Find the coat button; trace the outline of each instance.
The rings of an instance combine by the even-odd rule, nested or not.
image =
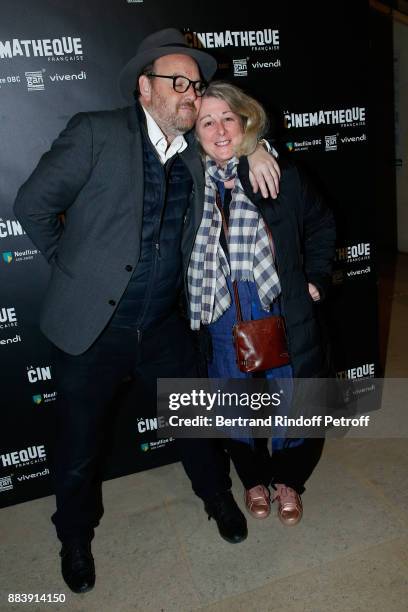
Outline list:
[[[116,305],[116,302],[113,300],[109,300],[109,305],[114,306]]]
[[[129,265],[126,265],[125,270],[129,272],[133,270],[133,266]]]

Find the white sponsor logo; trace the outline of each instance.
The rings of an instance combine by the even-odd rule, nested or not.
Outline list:
[[[169,438],[163,438],[156,441],[145,442],[140,444],[140,447],[143,452],[146,452],[150,450],[157,450],[164,447],[168,444],[174,441],[174,440],[173,436]]]
[[[157,450],[164,447],[169,443],[173,441],[175,439],[170,437],[171,438],[166,438],[160,439],[156,441],[152,441],[149,443],[150,449],[151,450]]]
[[[6,345],[20,342],[22,341],[21,336],[17,334],[16,336],[12,338],[2,339],[0,341],[0,345]],[[1,329],[1,325],[0,327]]]
[[[5,477],[0,477],[0,492],[2,492],[13,489],[12,477],[10,476],[3,476]]]
[[[325,149],[326,151],[330,151],[337,150],[337,135],[326,135],[325,138]]]
[[[23,251],[3,252],[3,260],[8,264],[13,262],[17,263],[21,262],[30,261],[34,259],[35,257],[39,255],[39,250],[34,250],[27,249]]]
[[[43,91],[45,88],[44,79],[42,70],[36,71],[25,72],[26,82],[27,80],[27,89],[30,93],[30,91]]]
[[[258,61],[254,63],[252,63],[252,67],[255,69],[261,69],[280,68],[281,66],[281,61],[280,59],[276,59],[275,61],[262,62]]]
[[[51,366],[39,367],[35,367],[31,366],[27,368],[27,376],[30,383],[35,383],[39,381],[46,381],[52,379],[51,370]]]
[[[357,243],[349,246],[336,249],[337,256],[337,260],[339,261],[356,262],[360,261],[369,260],[371,255],[371,248],[370,243]]]
[[[197,32],[185,31],[185,38],[190,46],[201,48],[222,48],[231,46],[236,47],[251,47],[256,49],[269,50],[275,50],[279,49],[279,30],[275,30],[270,28],[266,28],[261,30],[241,31],[232,31],[228,30],[219,32]]]
[[[8,85],[12,85],[21,83],[21,79],[20,75],[9,75],[5,77],[0,77],[0,88],[3,86]]]
[[[375,363],[368,363],[363,365],[359,366],[343,371],[337,372],[337,377],[343,379],[357,379],[367,377],[375,377]]]
[[[32,464],[42,462],[46,460],[46,453],[44,445],[37,446],[31,446],[21,450],[0,455],[0,459],[4,468],[12,465],[19,466],[17,465]]]
[[[14,307],[2,307],[0,310],[0,329],[5,329],[18,326],[18,322],[15,309]]]
[[[139,433],[144,433],[147,431],[154,431],[165,426],[165,418],[161,416],[161,417],[150,418],[142,419],[138,419],[137,426]]]
[[[9,236],[20,236],[26,234],[22,227],[20,223],[16,220],[4,219],[0,218],[0,239],[5,238]]]
[[[49,79],[53,82],[75,81],[78,80],[86,80],[87,76],[86,72],[83,69],[80,73],[76,74],[59,74],[49,75]]]
[[[37,250],[28,250],[28,249],[24,251],[14,251],[14,254],[16,258],[20,259],[24,258],[25,259],[31,259],[40,252]]]
[[[17,476],[17,480],[20,482],[26,481],[49,475],[50,473],[49,469],[45,468],[43,471],[29,474],[25,474],[20,476]]]
[[[290,142],[286,142],[286,146],[288,150],[292,152],[295,151],[305,151],[309,149],[310,147],[319,146],[323,143],[321,139],[314,139],[312,140],[294,141]]]
[[[248,72],[247,67],[247,60],[248,59],[245,58],[241,59],[234,59],[233,61],[234,75],[236,77],[247,76]]]
[[[62,38],[29,40],[27,39],[16,39],[0,41],[0,59],[12,58],[20,56],[23,57],[36,57],[61,58],[64,56],[82,56],[83,54],[81,38],[77,37],[60,37]]]
[[[310,127],[322,125],[343,125],[347,126],[360,125],[365,125],[365,107],[352,107],[345,109],[341,109],[319,110],[314,112],[298,113],[285,112],[284,115],[287,128],[297,128]]]
[[[364,269],[354,270],[347,272],[347,276],[350,277],[358,276],[370,273],[371,272],[371,268],[372,267],[368,266]]]
[[[57,392],[55,391],[51,393],[36,394],[32,396],[32,398],[33,402],[37,405],[44,403],[42,402],[47,403],[55,401],[57,397]]]
[[[346,144],[349,143],[363,142],[367,140],[366,134],[364,133],[359,136],[354,136],[350,137],[346,136],[340,139],[342,143]]]

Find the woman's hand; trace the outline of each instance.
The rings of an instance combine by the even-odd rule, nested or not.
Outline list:
[[[248,156],[249,170],[250,168],[249,177],[254,193],[257,193],[259,188],[264,198],[272,197],[273,199],[277,198],[279,191],[279,183],[281,174],[279,166],[274,156],[267,152],[262,145],[258,144],[254,152]]]
[[[318,290],[314,284],[310,283],[308,283],[308,288],[310,296],[311,296],[312,300],[316,302],[320,300],[320,294]]]

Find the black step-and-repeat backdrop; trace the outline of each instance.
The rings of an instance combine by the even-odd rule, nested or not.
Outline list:
[[[325,310],[333,343],[333,359],[338,376],[351,378],[378,375],[376,278],[373,263],[372,223],[373,215],[369,186],[367,126],[368,1],[338,2],[329,8],[326,2],[299,3],[295,0],[237,2],[207,0],[204,4],[181,0],[38,0],[3,0],[0,27],[0,334],[1,384],[0,507],[51,493],[52,489],[51,468],[54,412],[57,400],[49,345],[37,328],[40,301],[48,280],[48,266],[12,214],[15,193],[73,113],[123,106],[117,86],[117,74],[146,34],[164,27],[180,27],[190,45],[207,48],[219,61],[218,77],[231,79],[263,102],[272,120],[272,131],[279,150],[305,166],[315,177],[335,210],[339,233],[332,297]],[[173,441],[159,438],[155,410],[127,383],[112,409],[116,414],[116,427],[108,443],[106,477],[113,477],[176,460]]]

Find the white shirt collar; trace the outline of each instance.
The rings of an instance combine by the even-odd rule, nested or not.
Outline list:
[[[179,135],[175,137],[169,147],[165,136],[160,128],[148,111],[141,105],[146,116],[147,129],[149,138],[158,154],[163,164],[177,153],[179,153],[186,149],[188,145],[183,135]]]

